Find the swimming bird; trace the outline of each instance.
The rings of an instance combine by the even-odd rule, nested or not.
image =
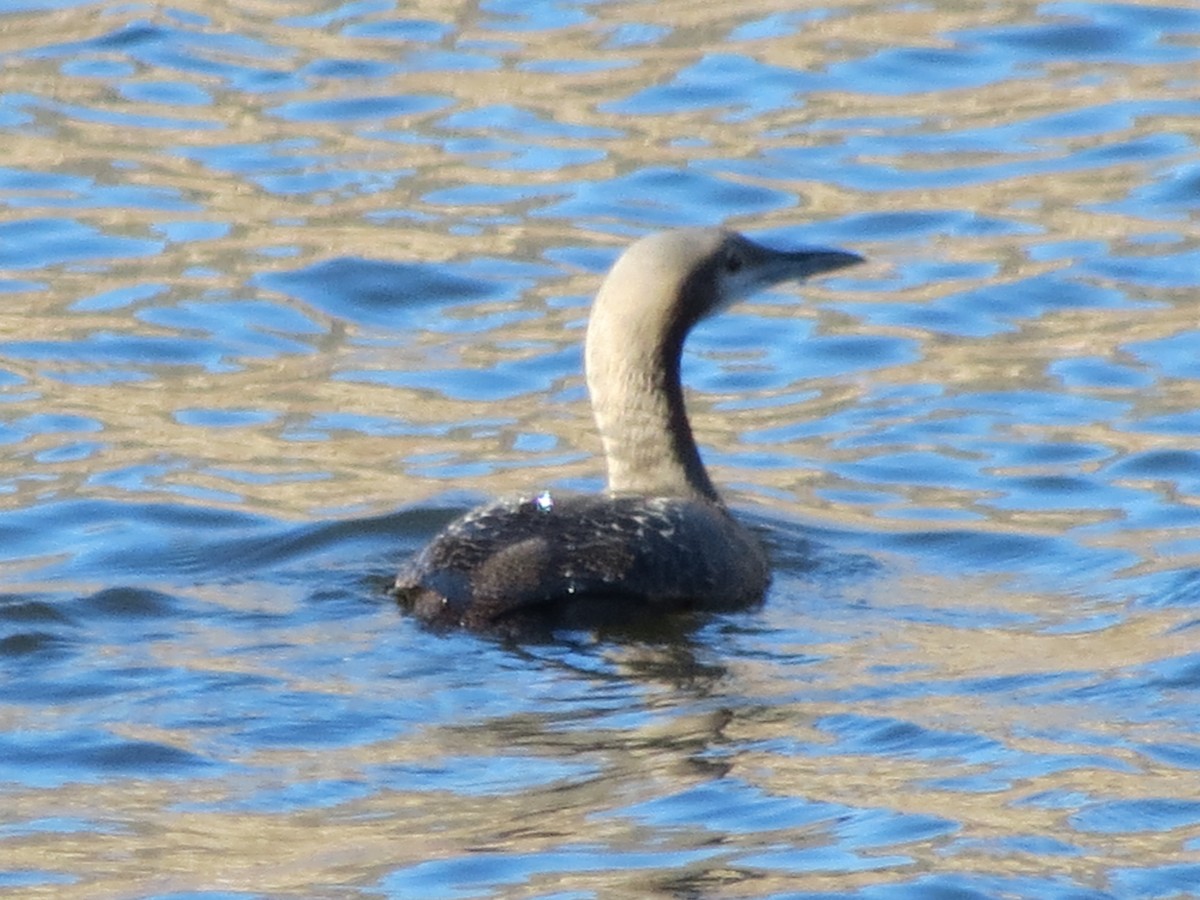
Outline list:
[[[560,495],[548,492],[508,498],[477,508],[450,524],[398,574],[394,589],[402,604],[429,625],[512,632],[548,626],[627,622],[644,616],[695,609],[738,609],[760,601],[770,581],[770,567],[762,544],[726,507],[704,467],[688,421],[680,379],[681,354],[686,336],[696,324],[756,290],[861,263],[857,254],[831,249],[774,250],[728,229],[679,229],[643,237],[623,252],[605,278],[593,302],[585,339],[586,382],[607,465],[607,491],[600,495]]]

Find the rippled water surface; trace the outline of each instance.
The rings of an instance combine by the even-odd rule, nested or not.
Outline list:
[[[1127,898],[1200,897],[1200,8],[1189,2],[781,2],[195,3],[180,5],[21,0],[0,11],[0,889],[26,897]],[[725,222],[773,242],[839,245],[869,256],[869,265],[757,297],[695,333],[685,361],[690,408],[714,478],[770,541],[777,577],[763,607],[633,635],[569,634],[531,644],[423,631],[387,598],[389,574],[453,515],[485,496],[536,488],[597,490],[602,472],[579,368],[588,298],[619,249],[648,230]]]

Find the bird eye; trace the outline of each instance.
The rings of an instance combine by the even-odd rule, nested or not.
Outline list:
[[[732,251],[727,254],[725,261],[725,268],[728,273],[735,274],[742,269],[743,261],[741,257],[737,252]]]

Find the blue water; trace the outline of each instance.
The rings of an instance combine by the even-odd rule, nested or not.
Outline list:
[[[1200,277],[1200,12],[1188,4],[862,3],[797,9],[769,3],[492,2],[476,6],[153,6],[28,0],[0,13],[0,684],[0,892],[27,897],[816,898],[1173,898],[1200,895],[1200,330],[1195,313]],[[652,229],[720,222],[773,242],[838,245],[868,256],[868,265],[756,297],[694,333],[684,364],[694,425],[716,482],[771,546],[776,580],[760,609],[677,621],[640,636],[572,633],[529,644],[425,631],[386,596],[395,567],[455,515],[487,496],[538,488],[598,490],[603,475],[580,372],[582,328],[598,279],[626,243]]]

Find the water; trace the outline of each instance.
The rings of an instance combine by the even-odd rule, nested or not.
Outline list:
[[[0,504],[0,890],[23,897],[171,897],[1162,898],[1200,895],[1200,342],[1195,303],[1200,282],[1200,13],[1189,4],[854,2],[824,7],[765,2],[150,5],[23,1],[0,12]],[[724,222],[777,242],[841,245],[870,257],[869,265],[757,298],[695,333],[685,363],[693,418],[717,483],[770,540],[777,578],[761,609],[679,623],[639,638],[578,634],[516,647],[469,634],[430,635],[394,608],[384,589],[398,562],[471,502],[508,491],[599,487],[598,449],[580,377],[582,323],[601,272],[632,237],[662,227]]]

